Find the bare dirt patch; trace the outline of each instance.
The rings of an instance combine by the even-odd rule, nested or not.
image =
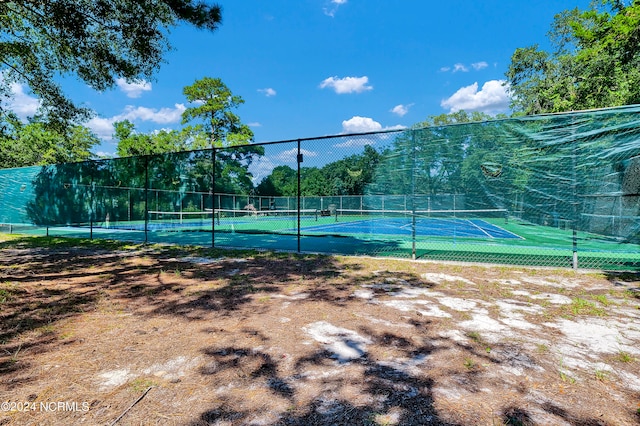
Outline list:
[[[327,424],[362,425],[632,425],[640,423],[640,299],[636,274],[428,263],[364,258],[295,255],[101,243],[72,240],[0,236],[0,425],[86,424],[91,425],[323,425]]]

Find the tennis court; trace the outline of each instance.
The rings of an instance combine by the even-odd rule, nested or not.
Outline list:
[[[355,210],[339,209],[323,216],[318,209],[300,210],[300,217],[297,210],[278,210],[256,211],[221,209],[189,212],[148,211],[149,219],[147,223],[143,221],[101,222],[96,224],[96,229],[111,230],[125,230],[159,232],[194,232],[198,231],[264,233],[296,234],[298,230],[298,218],[300,222],[300,232],[307,235],[365,235],[371,237],[399,236],[473,238],[500,239],[523,239],[520,235],[505,229],[502,225],[507,223],[507,211],[503,209],[483,210],[412,211],[396,210]]]
[[[353,235],[364,234],[375,235],[420,236],[472,238],[486,238],[521,239],[522,237],[499,226],[499,221],[506,222],[506,210],[501,209],[489,210],[482,210],[414,211],[339,210],[335,214],[335,218],[332,222],[303,228],[304,233],[318,233],[342,235]],[[480,215],[496,216],[501,215],[503,219],[480,219]]]

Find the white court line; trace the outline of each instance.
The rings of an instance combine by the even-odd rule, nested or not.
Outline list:
[[[474,227],[478,229],[488,236],[490,238],[495,238],[494,236],[484,230],[483,228],[472,222],[468,219],[463,220],[466,222],[468,222]]]

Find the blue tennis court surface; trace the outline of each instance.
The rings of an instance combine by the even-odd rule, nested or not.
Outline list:
[[[415,236],[454,237],[484,238],[495,239],[522,239],[522,237],[493,224],[481,219],[445,219],[421,218],[416,220],[415,227]],[[396,218],[379,218],[342,222],[338,222],[322,225],[302,227],[302,231],[332,234],[366,234],[412,236],[412,223],[410,219]]]

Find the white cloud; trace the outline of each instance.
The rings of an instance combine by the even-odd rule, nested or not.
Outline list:
[[[468,72],[469,70],[464,64],[460,63],[456,63],[453,68],[453,72]]]
[[[409,108],[415,104],[402,105],[404,104],[401,104],[397,105],[389,111],[401,117],[405,115],[409,112]]]
[[[258,89],[258,92],[263,93],[268,97],[274,96],[278,93],[272,88],[266,88],[262,89]]]
[[[296,163],[298,150],[294,148],[289,150],[283,151],[275,155],[261,156],[254,160],[248,168],[252,175],[252,182],[256,185],[260,183],[264,178],[270,175],[275,167],[282,164],[291,163]],[[314,157],[319,156],[317,152],[301,149],[300,151],[304,157]]]
[[[372,145],[376,143],[375,139],[368,137],[364,137],[356,139],[351,138],[341,143],[332,146],[339,148],[360,147],[368,145]]]
[[[289,150],[283,151],[276,155],[271,157],[286,163],[296,162],[297,158],[298,151],[297,147]],[[303,156],[308,157],[315,157],[319,154],[317,152],[301,149],[300,152]]]
[[[383,129],[384,130],[400,130],[407,129],[408,127],[404,125],[396,125],[392,126],[388,126]]]
[[[347,3],[347,0],[331,0],[328,6],[324,7],[323,10],[324,14],[331,17],[334,17],[339,7]]]
[[[181,120],[181,114],[186,110],[184,104],[175,104],[173,108],[167,108],[155,109],[144,107],[137,107],[129,106],[125,107],[124,113],[119,115],[120,119],[136,120],[149,121],[161,124],[175,123]]]
[[[113,123],[124,120],[137,121],[150,121],[159,124],[168,124],[180,121],[182,112],[186,109],[183,104],[175,104],[174,108],[167,108],[155,109],[144,107],[134,107],[130,105],[126,107],[123,113],[107,118],[99,117],[95,117],[87,122],[87,126],[99,137],[104,140],[111,140],[113,132]]]
[[[250,127],[262,127],[262,124],[258,122],[251,122],[246,124]]]
[[[30,117],[36,114],[42,103],[40,99],[31,96],[25,93],[23,84],[13,82],[9,84],[10,98],[1,100],[0,105],[4,106],[15,113],[21,120],[26,121],[28,117]]]
[[[100,159],[109,159],[116,158],[116,154],[113,152],[109,152],[101,150],[98,151],[94,154]]]
[[[252,181],[254,185],[258,185],[263,179],[271,174],[276,165],[268,156],[261,156],[251,163],[248,170],[252,175]]]
[[[480,61],[482,62],[478,62],[474,63],[471,65],[476,71],[481,70],[488,67],[488,63],[484,61]]]
[[[137,82],[128,83],[125,79],[119,77],[116,81],[117,86],[125,93],[127,97],[132,98],[137,98],[141,96],[142,92],[148,91],[152,91],[152,84],[144,80]]]
[[[337,94],[358,93],[374,89],[373,87],[368,85],[368,76],[358,77],[351,77],[339,78],[335,75],[334,77],[330,77],[322,81],[319,87],[322,88],[332,88]]]
[[[344,142],[337,144],[333,145],[334,147],[339,148],[360,147],[368,145],[372,145],[377,143],[386,141],[390,139],[394,133],[378,133],[380,134],[368,135],[361,135],[351,136]],[[391,130],[402,130],[408,127],[401,125],[397,125],[383,128],[382,131]]]
[[[85,125],[94,132],[100,139],[107,140],[111,140],[114,132],[113,123],[120,120],[118,120],[117,116],[110,118],[94,117],[89,120]]]
[[[450,71],[454,73],[459,72],[469,72],[470,70],[468,66],[462,63],[457,63],[452,67],[448,66],[444,66],[440,68],[440,72],[448,72]],[[478,71],[488,67],[488,63],[484,61],[480,61],[471,64],[471,68],[472,68],[476,71]]]
[[[378,131],[382,130],[382,125],[379,123],[368,117],[355,116],[350,119],[342,122],[343,133],[361,133]]]
[[[463,87],[450,97],[441,101],[442,108],[448,108],[450,112],[456,112],[462,110],[470,111],[493,112],[503,111],[507,110],[510,100],[507,87],[503,85],[505,81],[496,80],[486,81],[479,92],[477,82],[469,86]]]

